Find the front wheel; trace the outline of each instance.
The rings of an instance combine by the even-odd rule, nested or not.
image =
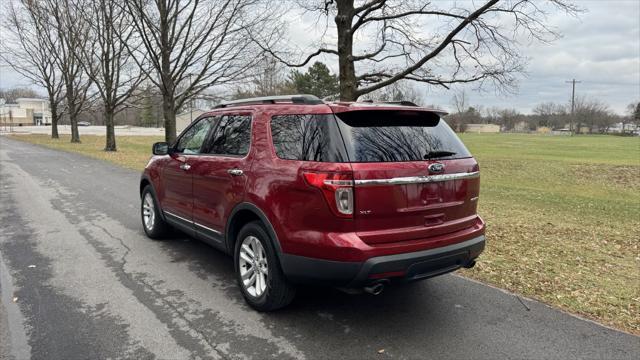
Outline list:
[[[160,209],[158,205],[150,185],[149,185],[144,188],[142,195],[141,210],[141,219],[144,230],[148,237],[155,239],[159,239],[167,235],[169,227],[163,219],[160,213]]]
[[[234,258],[237,280],[246,301],[250,306],[259,311],[272,311],[286,306],[294,299],[295,289],[287,280],[283,274],[269,236],[260,222],[254,221],[244,226],[238,234],[235,247]]]

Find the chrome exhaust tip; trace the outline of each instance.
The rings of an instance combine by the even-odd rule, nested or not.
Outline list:
[[[368,286],[364,287],[363,290],[368,293],[374,295],[379,295],[384,289],[385,285],[381,282]]]

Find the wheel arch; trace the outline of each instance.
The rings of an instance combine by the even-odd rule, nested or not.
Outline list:
[[[149,178],[145,176],[143,176],[140,181],[139,190],[139,194],[142,198],[142,195],[143,191],[146,186],[151,185],[152,190],[153,188],[153,186]]]
[[[150,179],[150,178],[146,176],[142,176],[141,180],[140,181],[139,189],[141,201],[142,201],[142,197],[144,189],[148,186],[150,187],[150,190],[160,211],[159,210],[160,217],[161,215],[162,220],[166,221],[166,219],[156,192],[153,183]]]
[[[225,235],[225,244],[229,253],[233,255],[237,235],[241,228],[247,223],[258,220],[263,224],[272,241],[274,247],[279,261],[281,257],[282,249],[277,235],[273,226],[263,211],[255,205],[246,201],[235,206],[230,215],[227,221]]]

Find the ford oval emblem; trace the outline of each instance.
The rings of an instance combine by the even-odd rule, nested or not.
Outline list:
[[[444,171],[445,167],[446,166],[442,163],[433,163],[428,166],[428,169],[430,173],[441,173]]]

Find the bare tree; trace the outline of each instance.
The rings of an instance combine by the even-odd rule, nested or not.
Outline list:
[[[255,44],[246,36],[246,32],[270,19],[270,11],[266,8],[257,8],[263,1],[257,0],[129,0],[125,4],[142,45],[129,49],[135,54],[134,58],[140,68],[159,89],[163,98],[163,109],[166,141],[173,142],[176,136],[175,118],[177,110],[202,91],[210,87],[227,84],[247,75],[252,66],[259,58],[254,50]]]
[[[15,101],[19,98],[36,98],[40,95],[36,91],[30,88],[26,87],[14,87],[6,89],[0,89],[0,98],[5,100],[10,103]]]
[[[76,55],[77,49],[83,49],[87,46],[88,36],[88,28],[86,23],[81,20],[81,10],[88,5],[82,0],[43,0],[38,2],[25,0],[25,3],[42,13],[43,26],[50,27],[56,34],[56,38],[59,43],[58,49],[50,54],[54,59],[64,84],[66,112],[71,126],[71,143],[81,142],[77,124],[78,116],[87,103],[87,92],[92,82],[86,75],[79,59]]]
[[[7,17],[1,28],[6,33],[0,46],[0,59],[7,63],[17,72],[35,84],[42,87],[46,90],[51,116],[51,137],[55,139],[59,138],[58,123],[62,112],[59,106],[63,99],[63,80],[57,67],[55,58],[52,54],[60,51],[61,42],[56,32],[47,25],[47,14],[41,7],[33,6],[31,1],[24,0],[17,3],[10,1],[7,5]]]
[[[388,86],[377,90],[366,95],[365,97],[370,100],[382,102],[389,101],[408,101],[420,105],[424,104],[424,99],[422,95],[413,85],[405,81],[399,81]]]
[[[538,125],[542,126],[555,128],[560,127],[564,127],[569,120],[568,118],[569,114],[568,113],[569,109],[568,106],[550,102],[542,103],[535,106],[532,111],[538,118]]]
[[[599,100],[586,97],[577,97],[575,103],[574,115],[576,120],[576,132],[578,133],[582,132],[582,128],[586,127],[588,132],[591,133],[596,130],[601,131],[606,130],[614,121],[609,105]]]
[[[287,80],[288,68],[277,60],[269,56],[263,56],[259,63],[255,64],[253,74],[245,81],[236,86],[232,95],[233,99],[240,99],[260,96],[281,95],[290,94],[294,91],[294,86]]]
[[[462,90],[455,92],[452,98],[452,103],[455,109],[456,113],[460,114],[466,112],[468,108],[469,104],[469,101],[465,90],[463,88]]]
[[[266,50],[289,66],[296,67],[304,66],[312,59],[320,55],[337,56],[339,65],[340,95],[342,100],[353,101],[363,95],[405,79],[448,88],[451,84],[476,82],[480,84],[489,83],[504,91],[514,91],[518,76],[523,70],[526,62],[517,46],[524,40],[551,42],[559,36],[546,22],[548,13],[554,8],[572,14],[579,12],[579,8],[563,0],[551,0],[545,3],[534,0],[487,0],[479,2],[429,2],[417,0],[298,0],[298,4],[306,11],[324,18],[326,25],[332,17],[335,22],[335,34],[331,34],[328,27],[324,37],[318,41],[319,46],[305,58],[296,61],[284,50],[278,48],[284,30],[253,34],[254,39]]]
[[[625,130],[626,124],[630,122],[631,124],[635,124],[636,126],[640,126],[640,101],[638,102],[628,104],[626,108],[627,114],[627,116],[623,117],[623,133]]]
[[[135,65],[128,50],[127,44],[134,45],[132,28],[130,16],[119,4],[122,2],[115,0],[94,0],[82,9],[82,20],[87,28],[89,41],[86,46],[77,48],[75,54],[87,75],[95,85],[103,106],[106,135],[105,151],[117,151],[114,127],[115,123],[114,119],[116,114],[126,107],[122,106],[129,100],[133,92],[144,78],[143,73],[134,69]]]
[[[531,130],[530,126],[527,124],[525,128],[516,128],[518,123],[525,120],[523,115],[515,109],[510,109],[501,109],[499,112],[499,116],[497,120],[497,124],[501,126],[504,130],[509,131],[515,130],[518,131],[526,131]],[[532,129],[535,130],[535,127]]]

